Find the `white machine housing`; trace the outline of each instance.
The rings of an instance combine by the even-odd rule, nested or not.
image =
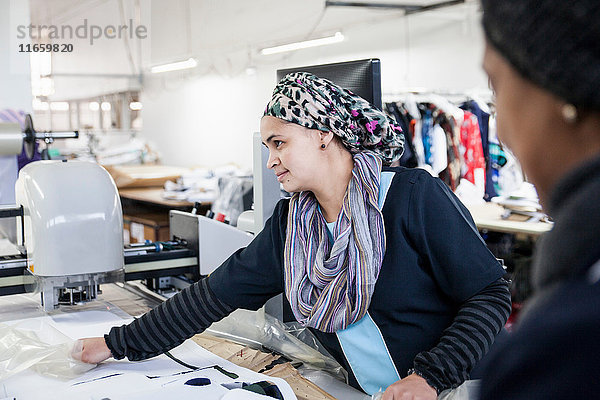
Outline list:
[[[39,161],[28,164],[20,172],[16,184],[16,203],[23,206],[24,215],[25,247],[27,252],[28,268],[35,276],[58,276],[115,271],[123,268],[123,222],[121,204],[117,189],[112,178],[105,169],[95,163],[74,161],[65,162],[57,161]]]
[[[20,172],[15,187],[16,204],[23,208],[23,233],[17,220],[17,244],[22,252],[27,252],[27,269],[35,278],[35,290],[40,292],[42,305],[47,311],[57,308],[59,304],[71,304],[96,299],[98,284],[121,279],[124,272],[123,239],[123,222],[121,204],[116,186],[112,178],[105,169],[95,163],[75,161],[39,161],[28,164]]]
[[[237,250],[248,245],[252,240],[254,236],[229,225],[203,216],[175,210],[170,210],[170,227],[172,236],[186,239],[190,245],[198,254],[199,272],[202,275],[207,275],[211,273],[218,267]]]

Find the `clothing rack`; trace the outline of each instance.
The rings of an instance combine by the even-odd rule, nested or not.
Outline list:
[[[522,175],[516,173],[520,168],[511,155],[506,153],[495,135],[494,108],[492,104],[493,94],[489,89],[454,90],[442,88],[413,87],[384,93],[384,107],[399,123],[405,133],[405,153],[398,163],[403,166],[412,167],[416,166],[429,170],[432,174],[440,177],[452,190],[456,190],[474,201],[481,195],[487,201],[522,181]],[[472,183],[459,190],[458,185],[466,180]],[[508,163],[509,167],[503,168]],[[468,119],[462,118],[468,115]]]
[[[398,90],[390,91],[382,93],[382,98],[384,102],[392,102],[402,100],[404,100],[406,96],[411,95],[417,96],[417,100],[422,100],[418,97],[425,96],[436,95],[451,99],[456,102],[462,102],[470,99],[487,104],[493,103],[493,92],[489,89],[473,88],[475,89],[461,90],[444,89],[438,88],[415,87],[413,88],[405,88]]]

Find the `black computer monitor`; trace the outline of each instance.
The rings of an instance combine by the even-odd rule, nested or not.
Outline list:
[[[363,60],[309,66],[281,69],[277,70],[277,80],[278,82],[286,75],[293,72],[308,72],[320,77],[327,79],[342,87],[350,90],[363,98],[380,110],[382,110],[381,77],[380,59],[365,59]]]

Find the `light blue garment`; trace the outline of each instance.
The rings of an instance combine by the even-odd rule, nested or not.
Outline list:
[[[342,330],[335,332],[340,343],[343,352],[358,382],[363,390],[368,394],[372,395],[380,390],[384,392],[387,387],[400,379],[400,377],[380,331],[367,311],[367,314],[357,322]]]
[[[382,209],[390,186],[395,173],[393,172],[384,171],[381,175],[380,182],[380,187],[378,201],[378,205],[380,209]]]
[[[328,227],[327,232],[330,244],[333,244],[334,241],[333,236],[333,231],[335,227],[336,223],[337,222],[332,222],[330,223],[326,223],[327,229]]]
[[[340,345],[357,380],[363,390],[371,395],[381,390],[385,390],[388,386],[401,379],[399,375],[379,329],[368,313],[362,319],[342,330],[336,332]],[[381,173],[381,178],[378,202],[378,206],[382,210],[390,185],[395,173],[386,171]],[[333,242],[333,231],[335,227],[335,222],[327,223],[329,241]]]

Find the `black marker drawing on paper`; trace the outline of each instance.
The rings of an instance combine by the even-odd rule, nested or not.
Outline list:
[[[71,385],[72,386],[81,385],[79,384],[84,384],[96,381],[113,377],[121,375],[123,375],[123,373],[117,373],[109,375],[101,377],[100,377],[85,381],[78,382]]]

